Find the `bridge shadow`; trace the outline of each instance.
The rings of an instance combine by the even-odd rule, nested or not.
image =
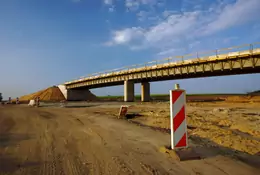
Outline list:
[[[15,146],[19,144],[19,142],[26,140],[28,140],[32,138],[32,135],[25,134],[21,134],[7,133],[1,133],[0,136],[0,148],[8,147],[11,146]]]
[[[25,168],[34,168],[34,170],[41,166],[45,162],[37,161],[24,160],[24,159],[19,157],[19,154],[13,154],[7,153],[8,151],[10,149],[7,149],[7,151],[3,151],[5,150],[4,148],[16,147],[22,141],[28,140],[32,138],[32,135],[25,134],[21,134],[9,133],[8,134],[9,128],[0,133],[0,174],[10,174],[15,173],[15,172]]]
[[[9,174],[14,173],[19,170],[21,169],[28,168],[37,168],[37,169],[44,164],[44,162],[38,161],[27,161],[29,160],[24,161],[13,155],[9,154],[4,154],[0,153],[0,174]]]
[[[260,152],[254,155],[241,151],[231,148],[220,145],[217,143],[207,138],[203,138],[198,136],[191,135],[193,136],[189,136],[189,140],[196,145],[201,145],[199,146],[192,146],[192,147],[196,153],[197,152],[203,159],[220,156],[220,155],[226,157],[240,161],[252,167],[256,168],[260,170]]]
[[[73,102],[69,103],[65,103],[63,104],[58,102],[56,103],[43,103],[39,106],[40,108],[51,107],[57,107],[72,108],[84,108],[91,107],[100,106],[100,104],[94,104],[78,103]]]
[[[136,113],[127,113],[125,117],[127,119],[133,119],[134,118],[143,116],[143,115]]]
[[[94,104],[92,105],[64,105],[64,108],[83,108],[92,107],[101,106],[98,104]]]

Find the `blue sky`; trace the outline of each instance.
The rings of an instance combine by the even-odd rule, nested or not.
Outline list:
[[[187,53],[227,47],[260,41],[260,0],[254,0],[164,0],[0,0],[0,63],[1,67],[0,82],[0,90],[6,98],[10,96],[14,97],[26,94],[54,85],[63,83],[70,80],[96,72],[149,61],[153,60]],[[260,89],[260,74],[246,75],[193,79],[152,83],[151,89],[152,93],[168,93],[168,89],[173,89],[174,83],[180,83],[182,88],[187,89],[188,93],[237,93]],[[92,91],[98,95],[118,95],[123,94],[123,86],[96,89]],[[140,93],[140,85],[136,85],[136,93]]]

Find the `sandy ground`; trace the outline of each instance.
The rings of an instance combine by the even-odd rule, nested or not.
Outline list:
[[[186,111],[187,111],[187,117],[190,134],[191,135],[197,136],[208,139],[220,145],[250,154],[254,155],[260,152],[260,103],[233,103],[219,102],[217,103],[188,103]],[[169,112],[169,105],[164,103],[157,105],[157,109],[151,106],[141,107],[143,106],[135,106],[131,107],[134,112],[141,116],[133,119],[133,120],[146,125],[164,128],[169,128],[170,117]]]
[[[68,108],[61,108],[57,105],[49,104],[39,108],[34,108],[23,105],[12,105],[0,106],[0,174],[43,174],[72,174],[145,174],[194,174],[199,175],[206,174],[217,175],[221,174],[250,175],[260,174],[260,158],[257,154],[260,150],[260,126],[260,104],[234,104],[220,103],[189,103],[187,109],[189,132],[189,144],[202,156],[202,160],[196,160],[180,162],[174,159],[167,154],[159,151],[160,146],[169,145],[170,140],[169,129],[169,103],[149,103],[143,104],[129,103],[129,109],[132,119],[128,120],[120,120],[116,118],[121,103],[96,103],[68,104]]]

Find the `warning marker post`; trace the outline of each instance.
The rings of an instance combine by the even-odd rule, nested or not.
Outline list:
[[[171,150],[168,148],[164,148],[160,150],[163,152],[167,152],[167,153],[181,161],[188,160],[200,159],[200,157],[192,148],[188,148],[188,135],[187,131],[186,110],[186,94],[185,90],[179,89],[179,85],[177,83],[175,86],[176,90],[170,90],[170,113],[171,118],[170,122],[171,128]]]
[[[121,118],[127,117],[126,116],[128,110],[128,106],[126,105],[121,105],[120,110],[118,116],[119,120]]]
[[[188,147],[187,136],[187,127],[185,110],[186,104],[186,95],[185,91],[180,89],[175,89],[177,90],[171,90],[170,93],[170,102],[171,122],[171,149],[180,148],[186,148]]]
[[[36,104],[35,103],[36,107],[39,107],[40,105],[40,97],[39,96],[35,98],[35,102]]]
[[[17,96],[16,100],[16,104],[20,104],[19,98]]]

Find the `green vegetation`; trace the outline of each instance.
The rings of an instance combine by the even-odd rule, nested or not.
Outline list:
[[[243,94],[226,94],[222,93],[224,94],[187,94],[187,96],[213,96],[211,95],[217,96],[221,96],[226,95],[231,96],[235,95],[233,96],[238,95],[245,95]],[[107,95],[109,96],[98,96],[98,98],[105,99],[117,99],[124,98],[124,96],[111,96]],[[170,95],[168,94],[151,94],[152,99],[154,96],[154,98],[159,97],[167,97]],[[141,95],[139,94],[137,95],[135,95],[135,97],[136,99],[141,98]]]
[[[2,101],[3,97],[2,98],[2,93],[0,93],[0,103]]]
[[[260,96],[260,90],[256,90],[258,91],[255,91],[247,93],[247,94],[251,95],[255,95],[259,94]]]
[[[211,95],[217,96],[221,96],[226,95],[230,96],[241,95],[245,95],[243,94],[231,94],[225,93],[227,94],[224,93],[222,94],[186,94],[189,96],[213,96]]]
[[[122,98],[124,96],[111,96],[107,95],[109,96],[98,96],[98,98]]]

